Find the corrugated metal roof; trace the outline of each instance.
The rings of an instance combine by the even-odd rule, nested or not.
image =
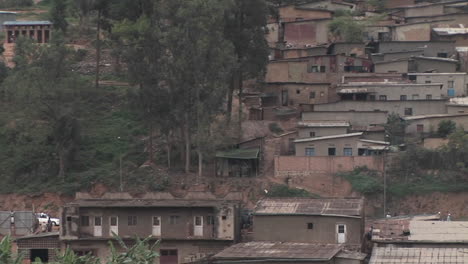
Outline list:
[[[300,121],[302,122],[298,122],[298,127],[349,127],[350,125],[350,123],[345,121]]]
[[[52,22],[48,21],[7,21],[2,24],[4,25],[52,25]]]
[[[366,88],[344,88],[346,89],[341,89],[337,92],[340,94],[352,94],[365,93],[369,93],[368,89]]]
[[[257,159],[259,155],[260,149],[258,148],[254,148],[250,149],[235,149],[227,151],[221,152],[217,152],[216,155],[217,158],[238,159],[248,160],[253,159]]]
[[[295,259],[299,260],[304,259],[322,260],[325,261],[329,260],[339,253],[342,247],[339,245],[333,244],[319,244],[284,242],[250,242],[246,243],[239,243],[225,249],[214,256],[214,260],[231,259],[286,259],[290,260]]]
[[[468,221],[410,221],[409,228],[410,232],[410,236],[408,238],[409,241],[426,241],[449,242],[468,242]]]
[[[328,215],[350,217],[362,217],[363,200],[354,198],[330,199],[295,198],[284,198],[282,199],[268,199],[260,200],[257,204],[254,211],[254,215],[319,215],[326,216]]]
[[[467,116],[468,118],[468,113],[461,113],[459,114],[439,114],[425,115],[411,116],[403,117],[404,120],[409,121],[419,120],[424,119],[437,118],[441,118],[458,117]]]
[[[329,136],[319,137],[312,138],[298,139],[293,142],[297,143],[308,142],[324,140],[342,138],[351,137],[362,136],[363,134],[363,132],[359,132],[355,133],[352,133],[336,135]]]
[[[403,264],[457,264],[468,263],[468,249],[464,248],[409,248],[387,247],[374,247],[370,261],[370,264],[390,264],[394,263]]]
[[[459,28],[461,27],[455,28],[451,27],[453,28],[433,28],[433,31],[439,35],[453,35],[464,34],[468,34],[468,28],[463,28],[465,27]]]
[[[388,142],[383,141],[371,140],[365,139],[361,139],[360,141],[368,143],[383,145],[390,145],[390,143]]]
[[[185,200],[181,199],[165,200],[143,199],[89,199],[85,200],[79,200],[72,203],[69,205],[77,205],[80,207],[215,207],[220,205],[224,202],[215,200],[211,201],[207,200]]]

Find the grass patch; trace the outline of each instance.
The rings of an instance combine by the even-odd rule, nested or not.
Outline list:
[[[366,167],[361,167],[349,172],[338,173],[338,176],[342,177],[351,183],[353,189],[365,195],[369,195],[378,193],[383,190],[383,186],[379,178],[378,172],[370,170]]]
[[[271,188],[267,193],[267,197],[305,197],[316,198],[320,198],[320,196],[316,194],[311,193],[306,190],[297,188],[291,188],[286,185],[275,184]]]

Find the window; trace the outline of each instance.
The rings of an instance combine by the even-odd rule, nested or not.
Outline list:
[[[71,222],[72,221],[72,217],[71,216],[67,216],[66,219],[67,222]]]
[[[407,95],[400,95],[400,100],[402,101],[406,101],[407,99]]]
[[[310,137],[315,137],[316,135],[316,133],[315,132],[311,132],[309,133]]]
[[[369,100],[371,101],[375,101],[376,100],[376,96],[374,95],[369,95]]]
[[[338,233],[345,233],[345,226],[343,225],[338,225]]]
[[[212,216],[207,216],[206,219],[207,225],[214,225],[215,224],[214,221],[214,217]]]
[[[420,133],[424,132],[424,125],[422,124],[418,124],[417,127],[417,132]]]
[[[414,81],[418,80],[417,79],[417,76],[415,75],[409,75],[409,80]]]
[[[353,154],[352,148],[344,148],[343,151],[343,155],[346,156],[352,156]]]
[[[347,65],[349,66],[344,66],[344,68],[343,68],[345,72],[367,72],[367,67],[363,66],[359,66]]]
[[[411,116],[413,114],[412,109],[413,108],[405,108],[404,113],[406,116]]]
[[[163,256],[177,256],[177,250],[160,250],[160,255]]]
[[[321,72],[322,73],[326,72],[326,67],[324,66],[313,65],[309,67],[309,71],[307,72],[312,73],[317,73]]]
[[[136,226],[137,224],[137,216],[128,216],[128,226]]]
[[[454,87],[454,81],[448,81],[448,87],[449,89],[453,89]]]
[[[114,216],[112,217],[110,217],[110,226],[117,226],[118,222],[118,218]]]
[[[313,225],[314,227],[313,223],[307,223],[307,229],[311,230],[312,228],[313,230]]]
[[[309,99],[314,99],[316,96],[316,92],[310,92],[309,95]]]
[[[296,89],[296,94],[300,94],[301,93],[300,89]]]
[[[161,218],[158,216],[153,216],[153,226],[160,226],[161,224]]]
[[[171,224],[178,224],[180,217],[181,216],[173,215],[171,217],[170,215],[169,222]]]
[[[427,96],[426,94],[426,100],[432,100],[432,95],[428,94]]]
[[[437,57],[443,58],[447,58],[448,56],[448,54],[446,53],[440,52],[442,53],[437,53]]]
[[[380,101],[386,101],[387,100],[387,96],[385,95],[380,95],[379,98]]]
[[[222,220],[227,220],[227,216],[225,215],[223,215],[222,218]]]
[[[91,225],[89,223],[89,216],[81,216],[81,226],[87,226]]]
[[[336,148],[328,148],[328,156],[336,156]]]
[[[98,216],[94,218],[94,225],[97,226],[102,226],[102,217]]]
[[[417,94],[413,94],[412,96],[412,100],[419,100],[419,95]]]
[[[432,82],[430,80],[426,80],[425,82],[426,84],[430,84]]]
[[[305,148],[305,156],[315,156],[315,148]]]

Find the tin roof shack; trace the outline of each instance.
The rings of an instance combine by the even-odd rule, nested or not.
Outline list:
[[[444,14],[444,8],[445,2],[440,2],[442,3],[425,3],[408,6],[402,6],[398,8],[396,8],[398,12],[399,13],[406,18],[414,17],[429,16],[433,16],[440,15]]]
[[[468,46],[468,28],[465,28],[463,24],[462,26],[460,23],[459,27],[433,28],[432,31],[432,38],[433,40],[442,41],[454,41],[456,46]]]
[[[370,72],[372,68],[372,63],[369,59],[349,57],[340,55],[326,55],[324,56],[314,56],[295,59],[272,60],[267,66],[267,73],[265,79],[266,83],[335,83],[341,82],[339,74],[344,73],[353,73]]]
[[[285,5],[278,8],[279,17],[282,22],[287,22],[303,20],[318,19],[328,18],[332,18],[333,11],[318,8],[310,7],[299,5]]]
[[[426,100],[424,97],[419,100],[397,101],[342,101],[335,103],[315,105],[314,108],[315,111],[336,111],[340,112],[347,111],[354,111],[358,112],[369,111],[381,111],[389,113],[396,113],[402,116],[409,116],[409,112],[412,115],[420,115],[439,114],[448,112],[446,106],[447,100]]]
[[[3,27],[4,22],[9,21],[16,21],[17,12],[0,11],[0,30],[3,30],[4,26]]]
[[[22,255],[24,260],[28,263],[33,263],[37,258],[41,260],[42,263],[47,263],[56,261],[56,254],[61,248],[59,238],[59,232],[52,232],[50,233],[45,233],[25,236],[15,239],[17,246],[18,254]]]
[[[254,138],[237,144],[237,148],[218,152],[216,154],[216,176],[223,177],[254,177],[259,175],[260,164],[263,155],[264,137]]]
[[[388,112],[384,111],[346,111],[331,110],[329,111],[320,111],[302,112],[302,121],[305,122],[316,121],[316,122],[324,120],[333,121],[344,121],[348,122],[351,126],[362,127],[373,126],[383,124],[385,124],[387,121]]]
[[[270,264],[277,264],[293,262],[293,263],[336,264],[362,264],[367,254],[355,252],[344,251],[342,246],[338,245],[309,243],[281,242],[249,242],[234,245],[224,250],[213,257],[212,263],[217,264],[226,264],[258,262]]]
[[[468,113],[464,113],[460,114],[444,114],[426,115],[406,117],[402,118],[409,124],[406,128],[406,134],[423,134],[427,135],[437,133],[438,127],[441,121],[452,121],[456,123],[458,128],[459,125],[463,127],[468,130]]]
[[[300,121],[297,126],[298,128],[298,134],[299,138],[310,138],[327,136],[334,135],[346,134],[351,125],[345,121]]]
[[[286,47],[296,48],[312,46],[327,43],[328,41],[329,30],[328,25],[332,19],[328,18],[321,18],[319,19],[314,19],[294,21],[286,22],[282,23],[283,30],[284,30],[282,39],[280,35],[280,41],[284,41],[286,43]]]
[[[330,45],[329,50],[329,54],[334,55],[340,55],[354,57],[361,57],[366,58],[368,57],[366,51],[366,44],[364,43],[342,42],[338,42]]]
[[[394,60],[390,61],[376,62],[374,65],[375,72],[380,73],[410,73],[415,72],[419,73],[430,72],[442,72],[447,73],[456,72],[459,64],[458,60],[446,58],[436,57],[412,56],[412,57]]]
[[[294,141],[295,145],[295,154],[299,157],[310,157],[339,156],[369,156],[380,155],[389,148],[389,142],[369,140],[363,138],[364,132],[358,132],[356,133],[352,133],[319,137],[298,139]]]
[[[440,83],[443,85],[442,92],[445,96],[450,97],[461,97],[468,96],[468,77],[467,73],[461,73],[409,73],[408,76],[409,80],[413,81],[420,84],[436,83]]]
[[[338,99],[330,88],[330,83],[267,83],[264,89],[266,93],[274,95],[277,99],[277,103],[282,106],[290,106],[297,107],[301,105],[309,105],[327,103],[331,101],[336,102]]]
[[[433,27],[444,27],[456,25],[461,24],[465,24],[465,26],[468,22],[468,14],[465,10],[464,12],[451,13],[432,16],[426,16],[414,17],[406,18],[406,23],[411,23],[428,22],[432,23]]]
[[[356,7],[355,3],[351,3],[343,1],[325,0],[321,0],[317,1],[313,1],[315,2],[301,4],[299,5],[300,7],[324,9],[333,11],[342,10],[347,10],[354,11]]]
[[[420,100],[418,99],[435,100],[442,99],[447,94],[442,91],[443,84],[439,83],[426,83],[422,84],[408,83],[374,82],[366,83],[358,83],[340,84],[338,88],[338,93],[341,97],[341,100],[368,101],[373,101],[378,100],[382,101],[391,100]]]
[[[393,41],[431,41],[431,28],[432,22],[416,22],[414,23],[410,23],[394,25],[389,26],[391,35]]]
[[[455,41],[389,41],[391,42],[386,41],[382,42],[379,42],[377,50],[375,52],[384,54],[393,52],[410,51],[422,49],[424,50],[424,56],[431,57],[440,57],[451,58],[456,55],[455,45]]]
[[[417,50],[399,51],[384,53],[375,53],[371,54],[372,61],[375,63],[380,62],[391,61],[395,60],[404,59],[414,56],[423,56],[425,50],[421,49],[415,49]]]
[[[363,199],[357,198],[339,199],[285,198],[280,199],[264,199],[259,201],[256,206],[253,214],[254,230],[254,241],[272,241],[291,242],[312,243],[335,244],[342,244],[354,249],[360,249],[364,230],[364,218]]]
[[[145,238],[151,236],[153,241],[162,240],[159,249],[160,256],[159,263],[164,264],[184,263],[208,255],[217,253],[238,240],[240,235],[239,209],[240,203],[236,201],[218,200],[191,200],[173,199],[169,200],[121,198],[113,199],[82,199],[66,205],[62,208],[62,219],[63,223],[61,227],[60,240],[67,246],[76,252],[90,253],[102,259],[106,258],[110,253],[108,242],[113,240],[113,232],[130,244],[135,237]]]
[[[7,21],[3,23],[6,38],[5,39],[5,43],[14,43],[19,36],[29,37],[34,40],[38,43],[48,43],[50,39],[52,27],[52,23],[49,21]]]

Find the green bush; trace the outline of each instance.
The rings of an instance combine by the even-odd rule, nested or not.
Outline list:
[[[33,6],[34,4],[33,0],[0,0],[0,8],[4,8],[21,7],[26,7]]]
[[[268,197],[306,197],[319,198],[320,196],[316,194],[313,194],[307,191],[307,190],[295,188],[289,188],[289,187],[285,185],[275,184],[277,185],[273,185],[267,194]]]
[[[269,129],[271,132],[276,134],[280,134],[284,132],[282,128],[276,123],[270,123],[269,125]]]
[[[352,171],[348,172],[338,173],[338,176],[342,177],[351,183],[353,189],[365,195],[369,195],[381,192],[383,189],[383,185],[378,178],[378,172],[367,169],[367,167],[359,167]]]

